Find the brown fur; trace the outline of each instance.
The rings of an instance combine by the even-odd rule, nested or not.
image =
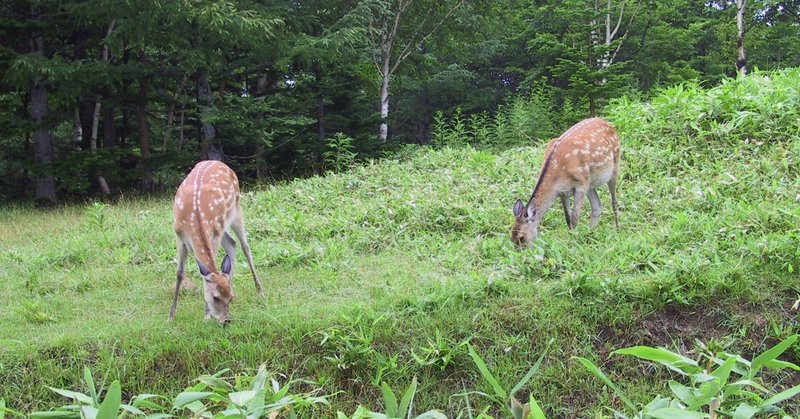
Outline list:
[[[183,277],[185,259],[189,249],[193,252],[201,269],[201,274],[204,268],[209,271],[204,275],[204,295],[206,302],[206,318],[215,317],[221,322],[228,321],[228,306],[234,296],[231,283],[235,242],[226,232],[230,230],[236,234],[245,253],[259,293],[263,295],[262,287],[255,271],[244,231],[240,203],[240,191],[237,176],[228,166],[219,161],[202,161],[195,166],[177,190],[173,207],[173,228],[177,237],[178,255],[178,270],[176,287],[170,319],[174,319],[178,293]],[[231,259],[227,270],[217,270],[215,259],[221,243],[225,249],[226,255]],[[224,259],[222,266],[227,265]]]
[[[600,118],[590,118],[576,124],[560,136],[550,141],[547,146],[539,178],[529,201],[524,205],[518,200],[514,208],[515,221],[512,230],[511,238],[517,247],[531,246],[538,231],[538,226],[546,212],[557,197],[561,198],[567,224],[570,229],[576,227],[584,200],[587,196],[592,204],[592,217],[591,227],[595,226],[601,210],[596,188],[607,183],[611,195],[616,224],[618,225],[615,188],[618,174],[620,145],[616,131],[609,123]],[[572,211],[570,212],[568,199],[573,194],[575,198]]]

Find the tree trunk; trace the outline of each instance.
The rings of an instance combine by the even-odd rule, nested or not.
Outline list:
[[[103,111],[103,148],[112,149],[116,147],[116,131],[114,109],[113,105],[109,100],[106,104]]]
[[[184,140],[184,127],[185,115],[185,111],[182,109],[180,113],[179,131],[178,144],[178,152],[181,152]]]
[[[385,53],[381,75],[380,102],[380,110],[381,120],[379,138],[382,143],[386,143],[388,136],[388,126],[389,104],[389,81],[391,74],[390,75],[389,59],[392,58]]]
[[[175,103],[182,95],[184,87],[186,80],[185,76],[181,81],[181,83],[167,109],[167,121],[163,137],[162,149],[165,153],[167,149],[168,139],[173,126],[175,113]]]
[[[52,144],[50,132],[43,125],[49,110],[48,97],[44,78],[40,75],[35,75],[30,86],[31,121],[36,130],[33,135],[34,157],[37,172],[35,186],[35,198],[41,202],[49,204],[55,204],[57,200],[55,182],[52,172]],[[43,57],[44,53],[43,34],[36,29],[31,35],[29,42],[30,51],[39,57]],[[38,13],[31,8],[31,20],[39,21]]]
[[[324,107],[324,99],[322,89],[322,75],[319,66],[315,66],[314,72],[316,88],[316,97],[317,107],[316,111],[317,125],[317,132],[319,144],[322,146],[325,142],[326,136],[324,121],[325,110]]]
[[[201,128],[200,148],[201,156],[206,156],[209,146],[216,136],[216,131],[214,127],[208,120],[213,108],[213,94],[205,70],[201,69],[197,71],[196,77],[198,96],[198,104]]]
[[[153,181],[150,175],[149,162],[151,155],[150,149],[149,134],[146,111],[146,106],[148,102],[148,96],[147,98],[149,84],[147,76],[144,73],[139,81],[139,93],[138,120],[141,155],[141,165],[143,172],[142,187],[149,192],[153,189]],[[140,62],[144,65],[145,57],[143,49],[139,55]]]
[[[745,27],[744,26],[744,11],[746,6],[747,0],[737,0],[737,45],[738,57],[735,64],[736,64],[737,72],[740,77],[744,78],[747,74],[746,55],[744,44]]]
[[[75,150],[81,150],[83,141],[83,127],[81,121],[80,106],[76,106],[74,113],[73,126],[73,146]]]
[[[116,154],[114,150],[117,146],[116,136],[115,111],[113,103],[109,99],[103,108],[103,136],[102,147],[110,151],[109,155],[112,161],[116,161]],[[110,193],[113,188],[110,187],[108,189]],[[115,186],[114,190],[116,190]]]

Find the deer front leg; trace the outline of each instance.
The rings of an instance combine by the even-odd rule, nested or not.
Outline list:
[[[617,202],[616,195],[616,172],[612,177],[612,178],[608,183],[609,192],[611,197],[613,211],[614,215],[615,225],[617,229],[619,229],[618,216]]]
[[[586,188],[579,188],[575,188],[573,206],[571,218],[571,228],[574,229],[577,227],[579,217],[586,195]]]
[[[188,251],[184,243],[178,238],[177,249],[178,263],[177,270],[175,290],[174,295],[169,317],[170,322],[174,319],[176,313],[178,296],[183,278],[184,274],[185,263],[187,256]]]
[[[599,197],[596,189],[590,189],[587,194],[592,209],[591,216],[590,224],[590,228],[595,228],[598,222],[601,211],[601,205]]]
[[[565,217],[568,227],[568,229],[572,229],[569,204],[569,195],[565,194],[561,194],[560,197]]]
[[[226,254],[230,257],[231,263],[231,270],[229,274],[229,277],[232,283],[233,273],[233,267],[235,266],[234,261],[235,255],[236,243],[232,237],[226,231],[223,235],[221,243],[224,249]]]
[[[240,208],[238,217],[231,226],[231,228],[239,240],[241,245],[253,277],[258,294],[262,297],[264,297],[264,293],[262,284],[256,272],[243,224],[243,221],[241,215],[241,210]]]

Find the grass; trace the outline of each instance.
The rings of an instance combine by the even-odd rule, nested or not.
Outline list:
[[[406,388],[417,377],[416,411],[439,409],[453,417],[483,410],[502,416],[501,409],[473,391],[494,394],[471,359],[466,341],[479,353],[503,389],[513,388],[553,339],[554,343],[536,374],[518,394],[521,401],[533,394],[549,417],[593,417],[623,403],[570,356],[584,357],[599,365],[635,403],[644,404],[666,391],[667,371],[645,369],[634,360],[608,356],[614,349],[643,344],[690,352],[696,340],[750,357],[799,330],[798,314],[788,310],[800,292],[798,173],[800,133],[775,142],[763,137],[726,143],[718,137],[648,130],[647,124],[679,124],[641,115],[642,125],[625,118],[633,103],[622,103],[608,115],[621,130],[623,153],[619,190],[620,230],[614,229],[607,190],[600,191],[604,211],[597,229],[589,230],[586,210],[576,231],[568,231],[559,211],[548,212],[533,250],[516,253],[508,237],[513,201],[530,194],[542,158],[543,144],[494,152],[466,147],[410,152],[405,157],[371,162],[343,173],[246,190],[242,203],[256,265],[265,285],[266,299],[259,300],[239,250],[235,272],[236,299],[230,309],[235,321],[227,328],[204,322],[200,294],[182,293],[175,323],[167,322],[175,269],[170,197],[124,200],[112,205],[71,206],[43,212],[20,206],[0,209],[0,282],[0,383],[0,397],[22,412],[48,408],[60,400],[44,386],[79,389],[83,365],[89,365],[101,385],[119,379],[124,399],[138,393],[177,394],[199,375],[225,369],[254,372],[262,362],[274,376],[306,379],[300,388],[320,388],[331,397],[331,406],[314,406],[313,415],[332,416],[339,410],[352,413],[359,404],[379,409],[382,380],[394,388]],[[776,389],[798,381],[797,375],[778,375]],[[800,347],[795,346],[783,356],[788,362],[800,360]],[[199,285],[195,265],[188,270]]]

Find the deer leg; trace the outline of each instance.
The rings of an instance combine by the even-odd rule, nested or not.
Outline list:
[[[176,313],[178,296],[184,275],[185,263],[188,251],[182,240],[178,239],[177,246],[177,255],[178,259],[175,291],[169,317],[170,322],[174,319]]]
[[[229,276],[232,282],[233,275],[233,271],[235,255],[236,243],[232,237],[226,231],[222,237],[222,241],[221,243],[224,249],[226,254],[230,257],[231,261],[231,265],[232,267]]]
[[[571,220],[572,229],[576,228],[578,223],[579,215],[583,205],[586,194],[586,189],[575,188],[574,197],[573,207],[572,211]]]
[[[617,182],[616,176],[612,176],[612,179],[608,183],[609,190],[611,198],[613,212],[614,214],[615,226],[618,230],[619,227],[618,218],[618,212],[616,196],[616,180]]]
[[[569,199],[569,195],[565,194],[561,195],[560,196],[560,197],[565,217],[568,227],[568,229],[572,229],[571,219],[570,214]]]
[[[599,197],[596,189],[590,189],[587,194],[592,209],[591,213],[590,228],[596,227],[601,211],[601,205]]]
[[[262,298],[264,295],[263,286],[256,272],[251,254],[250,248],[247,240],[241,215],[241,210],[239,210],[239,215],[231,226],[231,228],[239,240],[247,261],[256,286],[257,291]]]

